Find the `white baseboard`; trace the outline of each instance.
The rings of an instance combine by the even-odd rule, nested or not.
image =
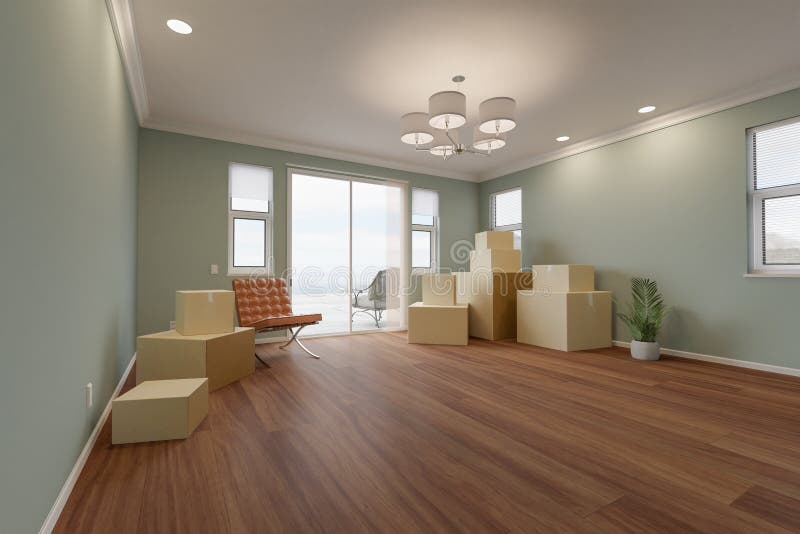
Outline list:
[[[39,534],[50,534],[55,526],[66,503],[85,465],[102,428],[110,415],[112,406],[112,400],[118,396],[132,369],[136,358],[135,352],[128,366],[119,381],[107,404],[99,418],[83,449],[77,459],[71,471],[63,485],[49,513],[40,529]]]
[[[408,329],[405,325],[401,327],[381,328],[377,329],[365,330],[350,332],[324,333],[322,334],[313,334],[301,336],[299,339],[303,340],[330,337],[339,337],[353,335],[393,332],[404,331]],[[278,337],[256,338],[255,343],[257,344],[263,344],[285,342],[289,340],[290,336],[282,336]]]
[[[289,336],[277,336],[279,337],[255,338],[255,345],[264,344],[284,342],[289,340]]]
[[[716,363],[731,366],[757,370],[792,376],[796,376],[800,377],[800,369],[798,369],[736,359],[677,350],[666,348],[661,348],[661,353],[666,355],[683,358]],[[614,346],[629,348],[631,342],[615,341],[612,342]]]

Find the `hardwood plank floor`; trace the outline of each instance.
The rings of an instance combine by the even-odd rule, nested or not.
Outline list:
[[[188,440],[111,447],[108,421],[54,530],[59,533],[128,532],[144,533],[381,532],[717,532],[721,533],[800,532],[800,379],[668,357],[658,362],[634,362],[623,349],[563,353],[514,343],[471,340],[468,347],[408,345],[403,332],[311,339],[308,345],[324,358],[312,361],[299,350],[281,351],[273,344],[257,347],[272,368],[258,365],[254,375],[210,394],[209,416]]]

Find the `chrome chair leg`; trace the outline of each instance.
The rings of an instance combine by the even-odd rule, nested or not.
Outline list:
[[[294,341],[300,346],[300,348],[312,357],[316,359],[320,359],[320,356],[316,354],[311,351],[302,343],[298,337],[297,337],[306,325],[298,327],[296,331],[289,330],[292,334],[291,338],[284,344],[279,347],[280,349],[284,349],[290,344]]]
[[[292,334],[291,338],[285,343],[278,348],[283,349],[284,349],[294,341],[295,341],[298,335],[305,327],[305,324],[304,326],[300,326],[296,331],[294,331],[290,328],[288,329]]]
[[[316,359],[320,359],[320,356],[314,353],[307,348],[299,339],[295,339],[296,343],[308,354],[312,357]]]

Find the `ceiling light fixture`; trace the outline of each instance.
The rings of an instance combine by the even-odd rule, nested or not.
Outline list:
[[[429,131],[428,114],[421,112],[414,112],[401,116],[401,141],[407,144],[420,145],[429,143],[433,140],[433,136]]]
[[[458,90],[434,93],[429,99],[428,113],[416,112],[406,114],[401,117],[401,142],[414,145],[416,150],[429,152],[433,155],[448,159],[466,152],[488,156],[492,151],[506,146],[505,133],[516,127],[515,112],[516,103],[513,98],[503,97],[490,98],[479,105],[479,124],[473,128],[473,140],[471,146],[460,142],[458,129],[466,124],[466,96]],[[453,76],[452,81],[458,85],[466,79],[463,75]]]
[[[498,134],[494,133],[487,133],[480,130],[479,127],[475,127],[473,137],[473,148],[480,150],[485,151],[489,154],[494,150],[504,147],[506,145],[505,136],[503,133]]]
[[[560,136],[556,138],[557,143],[558,142],[565,142],[570,140],[570,137],[568,136]]]
[[[169,19],[166,24],[173,31],[180,34],[185,35],[192,33],[192,28],[189,24],[184,21],[177,19]]]
[[[656,109],[656,107],[652,105],[648,105],[638,109],[638,112],[642,114],[650,113]]]

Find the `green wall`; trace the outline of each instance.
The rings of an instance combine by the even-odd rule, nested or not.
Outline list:
[[[800,279],[743,278],[748,268],[746,128],[800,115],[799,89],[482,183],[481,186],[481,228],[489,227],[489,193],[521,185],[523,198],[523,264],[583,263],[596,265],[598,289],[612,290],[617,299],[629,298],[629,278],[638,275],[656,278],[667,301],[676,306],[660,338],[663,347],[796,368],[800,368],[795,329],[799,323]],[[617,319],[613,339],[630,340],[627,330]]]
[[[166,330],[174,316],[174,292],[179,289],[230,288],[231,279],[225,275],[227,266],[227,219],[228,163],[232,161],[273,167],[274,177],[273,195],[275,208],[273,239],[276,273],[286,269],[287,255],[286,203],[287,195],[286,182],[287,164],[300,165],[407,181],[411,186],[437,190],[440,194],[441,246],[442,268],[465,269],[467,264],[451,260],[449,251],[452,244],[464,239],[472,240],[479,225],[478,204],[479,185],[475,183],[405,172],[276,150],[142,128],[139,135],[139,239],[137,301],[139,334]],[[209,275],[209,266],[219,264],[220,275]]]
[[[135,349],[135,290],[137,127],[106,6],[101,0],[54,2],[11,0],[0,5],[0,63],[3,72],[0,105],[0,214],[0,263],[3,275],[0,279],[0,429],[0,531],[17,534],[38,531]],[[94,408],[84,408],[84,386],[91,381],[95,388]]]

